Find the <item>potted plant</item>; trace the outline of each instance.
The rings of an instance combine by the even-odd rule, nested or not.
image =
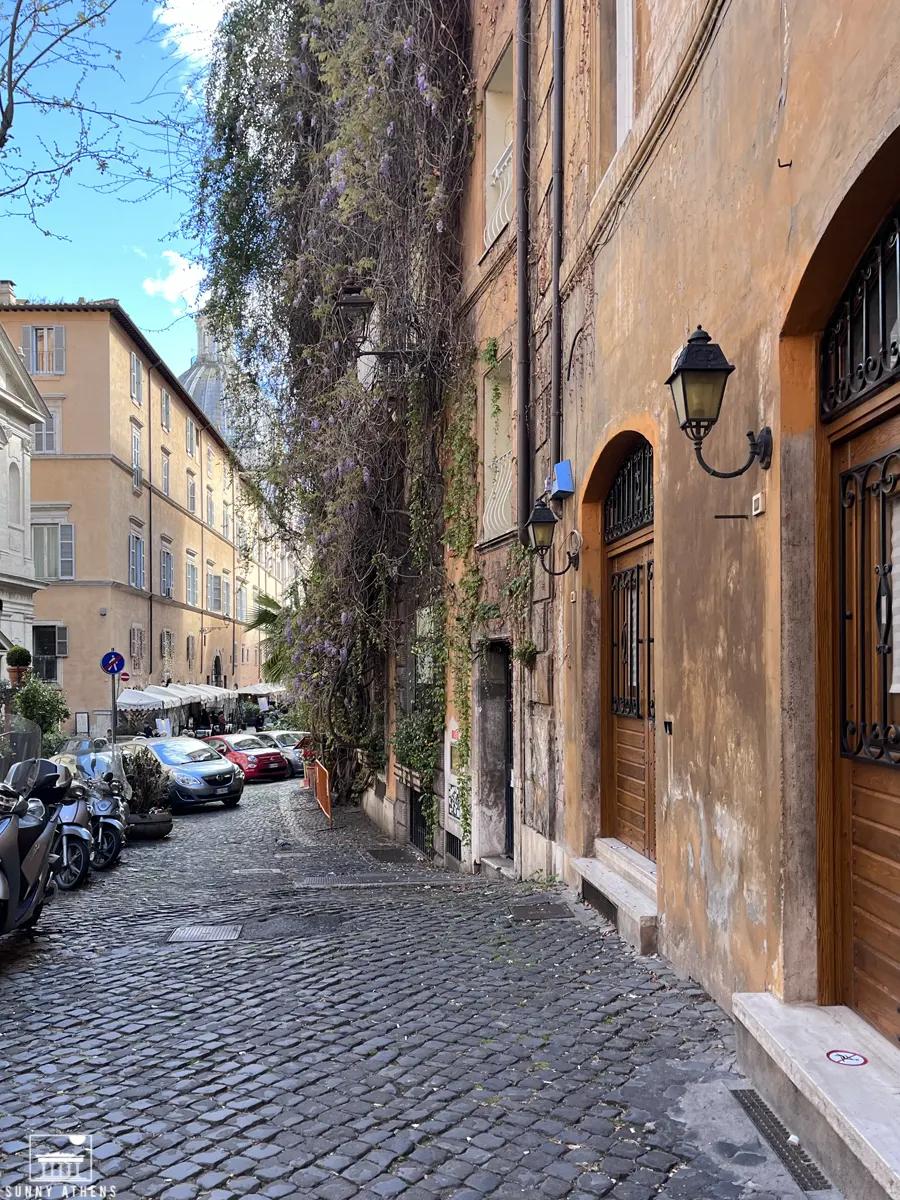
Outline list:
[[[171,831],[173,822],[168,800],[169,794],[169,781],[168,776],[158,758],[146,746],[140,746],[124,755],[124,766],[126,778],[132,790],[127,827],[129,839],[148,840],[166,837]]]
[[[23,682],[28,673],[32,660],[32,654],[24,647],[16,645],[11,647],[7,653],[7,667],[10,680],[14,686],[18,686]]]

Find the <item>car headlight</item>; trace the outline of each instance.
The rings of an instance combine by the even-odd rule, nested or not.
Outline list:
[[[175,772],[174,777],[177,783],[188,788],[197,788],[203,786],[203,781],[185,773]]]
[[[248,764],[253,765],[257,765],[257,757],[254,755],[248,755],[247,760]]]

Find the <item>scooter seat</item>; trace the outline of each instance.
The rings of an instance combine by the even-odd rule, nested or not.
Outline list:
[[[24,817],[20,819],[18,834],[18,844],[20,863],[25,858],[46,827],[46,821],[40,821]]]

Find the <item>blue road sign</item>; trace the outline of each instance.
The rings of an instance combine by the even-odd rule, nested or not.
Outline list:
[[[124,656],[116,651],[112,651],[103,656],[101,663],[101,667],[104,672],[110,675],[116,675],[123,671],[125,664]]]

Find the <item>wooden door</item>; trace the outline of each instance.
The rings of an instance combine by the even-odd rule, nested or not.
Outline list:
[[[652,617],[653,565],[653,542],[644,532],[644,540],[629,539],[620,550],[613,546],[608,558],[610,595],[609,620],[611,678],[610,682],[612,782],[614,793],[612,831],[614,836],[643,855],[655,859],[654,698]]]
[[[832,482],[836,520],[836,725],[836,792],[839,825],[834,831],[839,884],[837,922],[840,973],[844,1001],[895,1042],[900,1038],[900,717],[900,593],[894,601],[893,582],[900,574],[900,414],[862,431],[835,447]]]

